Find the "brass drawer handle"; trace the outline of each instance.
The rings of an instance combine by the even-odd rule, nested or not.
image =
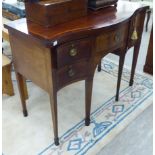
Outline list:
[[[138,39],[138,35],[136,30],[135,28],[132,34],[131,38],[133,41]]]
[[[138,40],[138,36],[136,24],[137,22],[137,18],[136,18],[132,21],[133,31],[131,36],[131,40],[135,41]]]
[[[75,72],[71,67],[68,72],[68,76],[71,77],[73,77],[75,74]]]
[[[77,49],[73,47],[75,46],[72,44],[72,49],[70,50],[69,55],[73,57],[77,55]]]

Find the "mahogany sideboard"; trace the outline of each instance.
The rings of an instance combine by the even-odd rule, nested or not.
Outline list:
[[[96,11],[88,10],[88,15],[66,23],[52,27],[46,28],[24,19],[17,20],[5,25],[9,32],[14,65],[19,89],[23,111],[24,116],[28,116],[26,105],[26,98],[24,90],[24,78],[29,79],[48,93],[50,98],[51,111],[52,115],[54,132],[54,139],[55,145],[59,145],[58,130],[57,105],[57,91],[69,84],[81,80],[85,80],[85,124],[87,127],[90,123],[91,99],[92,94],[93,78],[96,67],[104,56],[111,52],[120,56],[117,87],[116,100],[119,98],[119,91],[124,60],[127,49],[134,46],[134,52],[131,73],[130,86],[132,85],[137,61],[143,28],[145,15],[148,8],[147,6],[143,6],[138,3],[119,1],[117,7],[112,6]]]

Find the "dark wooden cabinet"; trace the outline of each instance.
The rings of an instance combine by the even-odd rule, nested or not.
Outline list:
[[[144,68],[144,72],[148,73],[152,75],[153,75],[153,25],[152,28],[150,38],[148,49],[147,54],[146,60]]]
[[[119,1],[117,7],[109,7],[96,11],[96,12],[89,10],[87,16],[49,28],[39,25],[25,19],[18,20],[4,26],[9,30],[11,47],[12,49],[15,70],[18,84],[24,116],[27,116],[26,99],[23,88],[24,78],[29,79],[43,89],[49,94],[50,98],[51,111],[52,115],[55,141],[56,146],[59,144],[58,133],[57,110],[57,93],[59,89],[73,82],[81,80],[85,80],[85,125],[88,126],[90,122],[91,99],[94,73],[99,63],[103,57],[109,53],[113,53],[118,54],[120,58],[119,62],[118,77],[116,97],[116,101],[118,101],[123,66],[126,53],[129,48],[134,46],[134,53],[132,67],[131,71],[130,86],[133,84],[134,74],[138,56],[146,11],[149,7],[136,3]]]

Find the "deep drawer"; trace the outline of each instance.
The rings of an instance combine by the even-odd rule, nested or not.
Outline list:
[[[57,71],[57,83],[58,89],[68,84],[79,80],[85,78],[88,74],[89,63],[86,61],[81,61],[81,62],[73,64],[73,65],[66,66],[62,68]]]

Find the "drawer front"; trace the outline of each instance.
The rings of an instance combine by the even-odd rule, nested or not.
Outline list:
[[[64,66],[67,65],[74,63],[79,60],[84,59],[88,59],[90,57],[91,53],[91,40],[89,39],[83,39],[81,40],[80,40],[72,42],[62,45],[57,48],[57,67],[59,68]]]
[[[96,38],[96,52],[102,52],[106,51],[108,52],[109,50],[118,48],[122,46],[124,42],[126,42],[127,37],[128,33],[128,24],[123,24],[122,26],[115,28],[113,28],[107,32],[100,35]]]
[[[81,61],[81,62],[73,64],[73,65],[66,66],[58,70],[57,75],[57,83],[58,89],[59,89],[64,86],[75,81],[77,81],[86,77],[88,74],[89,63],[86,61]]]

